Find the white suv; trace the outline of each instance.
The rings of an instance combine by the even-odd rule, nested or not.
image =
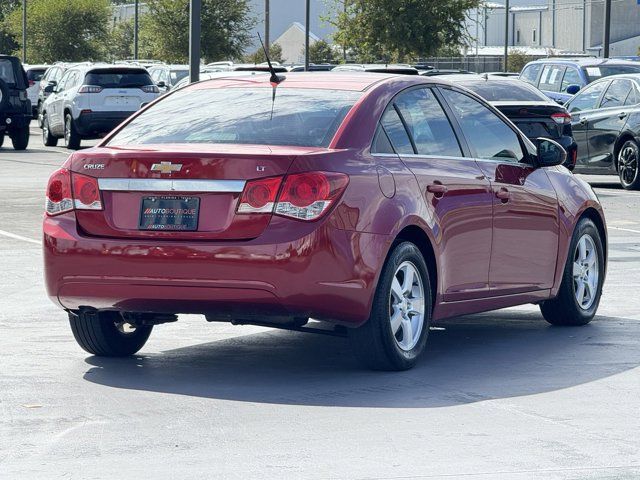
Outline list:
[[[64,138],[66,148],[79,149],[81,140],[102,137],[145,104],[159,97],[159,89],[153,82],[147,70],[141,67],[133,66],[102,64],[92,65],[79,65],[69,68],[60,80],[57,85],[48,85],[44,90],[52,92],[43,104],[42,116],[43,143],[47,146],[55,146],[60,138]]]

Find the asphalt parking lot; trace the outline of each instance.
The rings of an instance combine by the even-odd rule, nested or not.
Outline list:
[[[583,328],[549,327],[535,306],[527,306],[445,321],[432,330],[428,352],[416,368],[404,373],[378,373],[359,369],[344,339],[258,328],[206,323],[200,316],[182,316],[177,323],[158,326],[139,355],[125,360],[90,357],[75,344],[64,313],[47,300],[42,281],[40,229],[46,179],[68,156],[64,148],[44,148],[35,127],[26,153],[0,148],[0,339],[0,479],[238,478],[324,478],[625,479],[640,477],[640,193],[621,190],[615,177],[589,177],[605,207],[609,231],[609,269],[598,317]]]

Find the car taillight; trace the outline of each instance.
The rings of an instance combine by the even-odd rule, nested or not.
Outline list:
[[[237,211],[240,213],[269,213],[273,212],[274,205],[279,188],[283,178],[279,176],[260,179],[247,182],[244,188]]]
[[[31,86],[35,85],[35,81],[31,80],[28,80],[29,86],[29,87],[33,87]]]
[[[102,205],[98,183],[97,179],[80,174],[72,173],[67,169],[62,168],[56,171],[50,176],[47,188],[45,209],[47,214],[51,216],[56,215],[70,211],[74,209],[91,210],[102,210]]]
[[[104,89],[100,86],[86,85],[82,85],[78,91],[78,93],[99,93]]]
[[[71,188],[71,182],[69,170],[63,168],[56,171],[50,176],[47,187],[45,210],[47,214],[54,215],[66,212],[73,209],[73,202]]]
[[[275,207],[275,214],[307,221],[319,219],[327,210],[330,206],[342,193],[346,187],[349,180],[347,175],[339,173],[325,172],[306,172],[287,176]]]
[[[97,178],[81,175],[83,174],[72,173],[72,191],[74,202],[74,206],[76,209],[89,210],[101,210],[102,206]]]
[[[569,113],[565,112],[559,112],[551,115],[551,118],[558,124],[567,124],[571,122],[571,116]]]
[[[155,85],[148,85],[144,86],[141,86],[140,88],[143,92],[148,93],[159,93],[159,88]]]

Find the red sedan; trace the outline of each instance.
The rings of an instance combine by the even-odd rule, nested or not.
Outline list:
[[[44,253],[47,290],[52,301],[68,312],[75,339],[90,354],[115,356],[134,354],[144,345],[154,325],[176,320],[178,313],[204,314],[208,320],[303,329],[310,318],[327,322],[339,333],[347,332],[358,356],[373,369],[401,370],[412,366],[425,347],[431,322],[454,316],[529,303],[539,303],[545,319],[555,325],[584,325],[595,316],[606,271],[607,241],[603,210],[590,187],[561,166],[566,153],[555,142],[540,138],[535,146],[507,118],[477,96],[442,79],[358,73],[290,73],[277,87],[265,76],[204,81],[166,95],[126,121],[96,147],[74,153],[49,179],[44,224]]]

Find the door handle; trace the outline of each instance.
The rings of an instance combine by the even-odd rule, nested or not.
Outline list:
[[[579,123],[583,125],[586,125],[587,123],[587,119],[583,117],[583,118],[580,119]]]
[[[509,201],[510,197],[510,192],[505,188],[503,187],[499,189],[501,190],[496,191],[495,194],[497,198],[501,200],[502,203],[506,203]]]
[[[627,113],[626,112],[622,112],[618,114],[618,118],[622,120],[623,119],[627,117]]]
[[[435,181],[435,182],[427,186],[427,191],[430,193],[434,194],[435,197],[440,198],[448,191],[448,188],[440,182],[439,181]]]

